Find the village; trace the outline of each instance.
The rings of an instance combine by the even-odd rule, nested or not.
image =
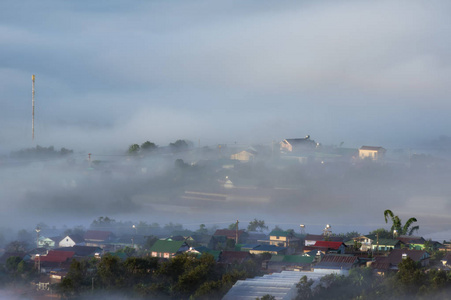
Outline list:
[[[439,271],[449,275],[451,241],[436,241],[416,235],[421,225],[414,216],[403,224],[397,213],[387,209],[378,213],[388,228],[374,228],[367,235],[356,231],[345,233],[335,232],[332,224],[324,224],[324,229],[313,232],[307,224],[301,224],[296,228],[269,227],[265,221],[257,218],[247,224],[238,220],[223,228],[218,225],[208,227],[201,223],[196,231],[185,228],[180,224],[169,223],[163,227],[156,223],[121,221],[108,217],[100,217],[92,222],[89,228],[77,227],[58,230],[45,224],[37,225],[32,234],[23,230],[16,240],[4,244],[0,258],[3,276],[9,276],[11,282],[23,282],[23,293],[69,297],[96,290],[108,290],[108,282],[124,275],[111,271],[109,275],[101,272],[102,265],[111,260],[118,265],[140,260],[155,265],[139,272],[160,274],[156,266],[167,268],[169,263],[181,257],[201,260],[210,257],[213,266],[220,268],[222,276],[235,269],[245,272],[217,288],[203,294],[198,290],[209,281],[205,278],[194,283],[188,291],[176,293],[155,286],[145,293],[171,298],[184,297],[236,299],[254,299],[268,295],[280,299],[295,299],[299,294],[299,282],[305,277],[311,290],[328,287],[321,279],[330,275],[347,276],[356,270],[371,270],[372,276],[385,278],[397,273],[400,265],[408,259],[421,269]],[[149,173],[147,158],[163,157],[167,160],[175,160],[175,185],[181,185],[177,202],[186,204],[235,201],[243,203],[247,201],[270,205],[272,196],[267,196],[268,188],[277,189],[280,183],[263,179],[247,171],[258,168],[258,160],[265,160],[289,168],[310,170],[309,176],[318,176],[318,168],[329,168],[325,173],[338,173],[337,169],[360,168],[367,166],[379,168],[394,165],[409,169],[421,166],[433,166],[438,160],[430,156],[414,155],[396,160],[387,158],[387,150],[379,146],[363,146],[357,150],[338,147],[324,147],[307,136],[299,139],[287,139],[268,148],[248,147],[236,153],[237,148],[220,145],[215,149],[197,149],[185,141],[180,140],[170,145],[171,153],[149,142],[129,146],[125,159],[141,177]],[[93,153],[83,163],[87,172],[111,176],[110,172],[132,172],[130,168],[111,168],[111,162],[99,161]],[[216,178],[212,180],[216,188],[207,187],[192,181],[192,172],[198,172],[197,166],[213,165]],[[84,280],[75,278],[74,262],[85,262]],[[203,160],[198,160],[199,151],[206,153]],[[153,280],[139,281],[144,287]],[[171,280],[179,281],[180,273]],[[45,147],[40,151],[50,153]],[[74,280],[82,280],[77,285]]]

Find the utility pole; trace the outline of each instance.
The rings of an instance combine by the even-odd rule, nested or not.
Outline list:
[[[35,228],[35,230],[37,234],[36,243],[38,249],[39,247],[39,234],[41,230],[39,226]]]
[[[34,123],[35,105],[35,75],[32,75],[32,140],[34,143]]]
[[[236,244],[238,244],[238,226],[239,222],[237,219],[236,224]]]

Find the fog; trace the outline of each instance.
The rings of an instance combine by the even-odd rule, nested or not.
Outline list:
[[[0,227],[31,230],[39,221],[55,227],[82,225],[87,226],[99,216],[109,216],[117,220],[166,224],[176,222],[195,229],[201,223],[226,227],[237,219],[245,226],[253,218],[263,219],[271,227],[298,228],[302,222],[311,233],[319,233],[325,224],[331,223],[336,232],[356,230],[364,233],[380,227],[390,228],[383,220],[383,210],[390,209],[404,220],[416,216],[421,234],[439,239],[449,239],[450,220],[446,213],[450,207],[448,144],[440,144],[440,136],[450,136],[450,53],[448,1],[338,1],[287,1],[281,4],[270,1],[149,1],[78,1],[74,3],[55,1],[7,1],[0,3],[0,155]],[[350,161],[302,164],[282,162],[277,158],[262,155],[253,163],[225,169],[216,160],[252,145],[263,145],[270,149],[272,143],[309,134],[324,146],[354,148],[367,144],[388,148],[388,162],[384,164],[354,164]],[[162,147],[178,139],[192,140],[194,147],[189,151],[176,154],[159,154],[137,158],[126,156],[128,145],[149,140]],[[10,152],[37,146],[74,149],[71,157],[19,159],[10,156]],[[36,74],[36,139],[31,141],[31,74]],[[410,162],[414,153],[429,155],[426,162]],[[218,194],[226,200],[204,199],[198,193]],[[228,144],[229,152],[217,154],[217,144]],[[233,181],[234,189],[225,189],[223,185],[226,175]],[[179,157],[188,165],[183,171],[174,164]],[[88,152],[98,163],[93,165],[87,161]],[[203,146],[211,149],[208,155],[201,151]]]

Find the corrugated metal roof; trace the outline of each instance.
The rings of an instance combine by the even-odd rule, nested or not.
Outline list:
[[[157,240],[154,244],[150,249],[150,252],[169,253],[175,253],[185,244],[187,244],[183,241],[175,241],[161,240]]]
[[[338,255],[326,254],[322,259],[314,268],[331,269],[350,269],[354,266],[353,265],[357,263],[358,259],[358,258],[352,255]]]
[[[320,278],[329,273],[326,272],[321,274],[312,272],[285,271],[281,272],[245,280],[238,280],[235,284],[223,298],[223,300],[236,300],[245,299],[254,300],[258,297],[261,297],[267,294],[273,295],[277,300],[291,300],[295,298],[297,294],[297,290],[296,285],[303,276],[307,276],[308,279],[312,279],[314,282],[312,288],[316,287],[319,284]]]
[[[343,242],[325,241],[316,241],[314,247],[322,247],[330,249],[334,249],[336,250],[340,248],[340,246],[344,244]]]

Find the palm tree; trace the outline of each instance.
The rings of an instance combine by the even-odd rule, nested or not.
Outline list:
[[[385,210],[384,212],[385,222],[388,223],[388,217],[390,217],[392,221],[392,225],[391,230],[393,233],[395,229],[399,235],[412,235],[414,232],[419,230],[419,226],[417,226],[411,227],[412,223],[417,222],[417,219],[413,217],[409,219],[408,220],[403,227],[401,219],[397,216],[395,216],[391,210]]]

